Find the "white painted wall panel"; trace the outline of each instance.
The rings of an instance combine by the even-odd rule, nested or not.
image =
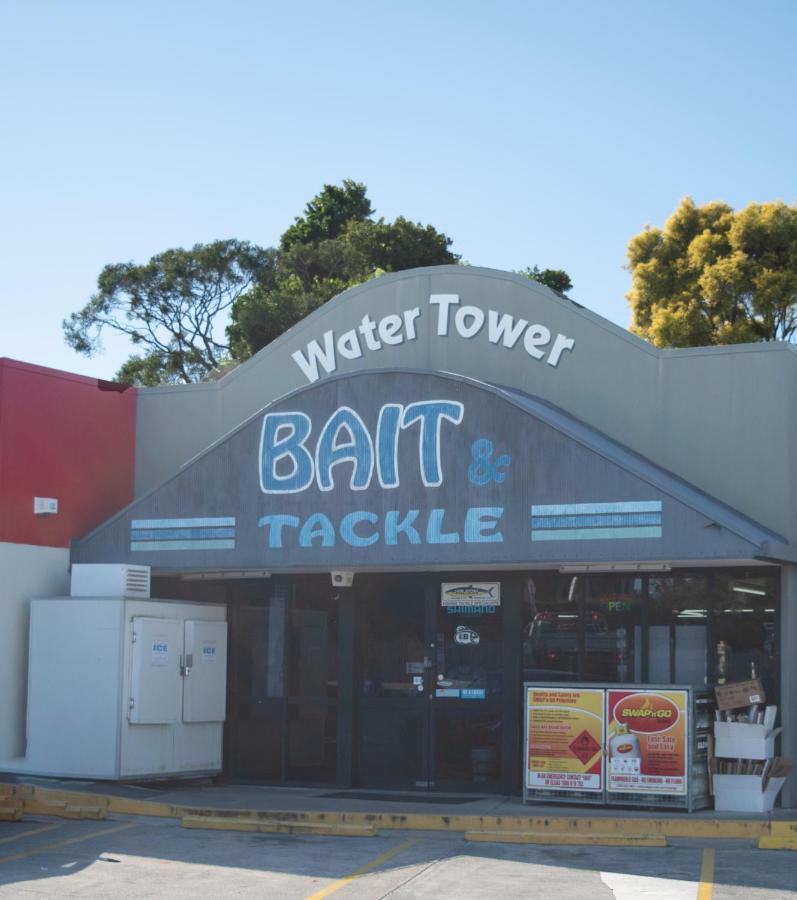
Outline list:
[[[26,765],[31,772],[79,777],[114,778],[118,767],[121,705],[120,678],[123,601],[61,598],[31,601],[29,682]]]
[[[24,755],[25,749],[25,731],[28,664],[28,627],[29,605],[31,598],[66,594],[68,587],[69,550],[65,548],[56,548],[7,543],[0,543],[0,771],[4,761]]]

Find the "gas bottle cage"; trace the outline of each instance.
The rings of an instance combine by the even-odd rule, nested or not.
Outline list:
[[[524,745],[523,802],[657,807],[694,811],[712,806],[708,769],[709,738],[714,717],[715,700],[713,691],[682,685],[551,682],[525,682],[523,696]]]

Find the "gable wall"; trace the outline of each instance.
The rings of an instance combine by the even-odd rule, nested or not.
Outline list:
[[[797,381],[797,353],[787,345],[772,344],[683,351],[659,351],[616,326],[525,279],[502,272],[455,266],[406,272],[377,279],[337,297],[217,384],[139,391],[136,490],[139,495],[172,475],[180,465],[279,396],[310,383],[290,355],[332,328],[338,337],[370,314],[374,320],[418,306],[417,340],[368,352],[356,360],[339,359],[336,373],[377,368],[405,368],[449,371],[514,388],[548,401],[795,542],[797,527],[789,510],[793,508],[791,451],[797,430],[792,387]],[[437,336],[438,309],[428,304],[430,293],[459,293],[461,302],[538,322],[577,341],[572,352],[565,352],[556,368],[531,358],[520,341],[511,351],[487,341],[487,325],[470,340],[459,336],[450,322],[448,337]]]

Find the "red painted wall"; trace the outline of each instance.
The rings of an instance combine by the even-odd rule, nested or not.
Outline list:
[[[66,548],[72,538],[83,536],[132,500],[134,487],[136,391],[131,387],[120,393],[113,384],[0,357],[0,541]],[[38,516],[33,514],[33,501],[35,496],[58,498],[58,515]]]

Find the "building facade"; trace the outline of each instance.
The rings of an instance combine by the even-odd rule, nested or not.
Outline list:
[[[772,344],[662,351],[526,278],[489,270],[452,266],[402,272],[375,280],[338,296],[218,383],[140,390],[137,402],[136,501],[72,546],[72,562],[142,563],[152,566],[156,595],[227,603],[231,630],[226,765],[232,775],[276,782],[447,790],[519,790],[521,774],[521,689],[523,680],[706,685],[756,674],[782,711],[784,755],[797,753],[797,673],[784,647],[797,637],[795,479],[797,356],[790,345]]]
[[[4,571],[21,580],[1,606],[11,704],[0,716],[1,758],[20,757],[24,751],[26,611],[28,598],[64,594],[69,563],[128,563],[152,566],[154,597],[225,604],[230,625],[225,769],[231,776],[278,783],[470,791],[520,791],[523,681],[707,686],[756,674],[781,712],[783,755],[797,756],[797,666],[783,649],[797,638],[797,533],[793,447],[797,438],[797,354],[789,344],[768,344],[662,351],[526,278],[484,269],[448,266],[385,275],[335,298],[219,382],[118,392],[100,383],[9,362],[0,367],[0,489]],[[52,578],[20,556],[43,546],[56,556]],[[59,498],[59,516],[33,517],[33,497]]]

